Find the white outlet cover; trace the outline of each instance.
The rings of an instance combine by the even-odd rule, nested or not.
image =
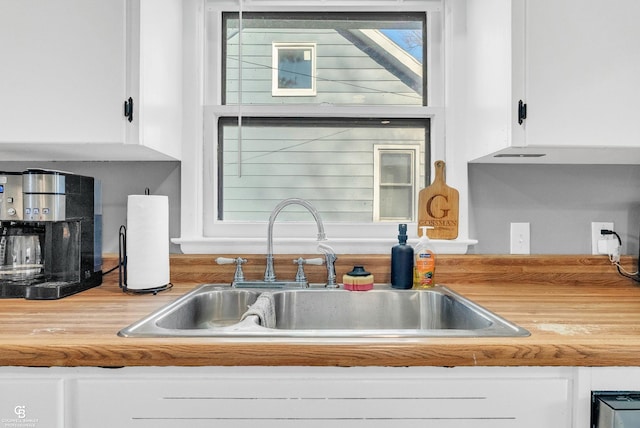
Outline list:
[[[601,239],[611,239],[614,237],[608,236],[603,237],[600,232],[603,229],[611,230],[615,230],[613,222],[604,222],[591,222],[591,235],[592,251],[592,255],[597,255],[601,254],[598,248],[598,241]]]

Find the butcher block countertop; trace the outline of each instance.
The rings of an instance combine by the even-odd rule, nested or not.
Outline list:
[[[640,289],[634,282],[619,275],[606,257],[584,256],[532,256],[442,255],[439,259],[436,274],[437,281],[531,332],[529,337],[501,338],[317,339],[123,338],[116,335],[118,331],[202,283],[228,283],[233,275],[233,265],[216,266],[213,261],[217,255],[174,255],[171,260],[171,276],[174,289],[155,295],[132,295],[123,293],[117,285],[117,271],[107,275],[102,286],[57,301],[0,300],[0,366],[86,366],[109,367],[132,366],[513,366],[640,366]],[[336,266],[339,279],[356,264],[362,264],[375,275],[377,283],[389,282],[389,260],[387,256],[341,255]],[[251,255],[245,271],[248,278],[259,278],[264,268],[264,257]],[[295,275],[290,256],[278,256],[275,270],[282,278]],[[308,271],[312,281],[319,281],[325,268],[309,266]],[[635,272],[636,258],[623,257],[622,264]],[[114,257],[105,257],[104,270],[116,264]]]

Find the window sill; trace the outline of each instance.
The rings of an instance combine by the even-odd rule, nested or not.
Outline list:
[[[188,254],[266,254],[267,250],[266,238],[225,238],[198,237],[194,238],[173,238],[172,242],[180,245],[183,253]],[[392,247],[397,243],[397,239],[369,239],[329,238],[325,243],[333,248],[337,254],[386,254],[390,252]],[[311,254],[316,253],[317,242],[311,238],[274,238],[274,253],[279,254]],[[458,239],[454,240],[431,240],[437,254],[466,254],[469,246],[477,244],[478,240],[466,239]],[[419,239],[411,239],[407,242],[414,247]]]

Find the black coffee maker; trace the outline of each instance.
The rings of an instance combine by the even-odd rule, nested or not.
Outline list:
[[[100,183],[92,178],[59,171],[36,169],[29,169],[22,172],[0,172],[0,298],[58,299],[102,284],[102,223]]]

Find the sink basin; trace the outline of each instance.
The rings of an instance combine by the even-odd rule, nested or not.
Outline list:
[[[373,290],[369,292],[356,292],[329,290],[296,290],[285,293],[273,293],[276,312],[277,328],[287,330],[326,329],[373,330],[479,330],[491,327],[492,321],[482,312],[440,289],[423,291],[413,290]]]
[[[155,324],[159,329],[187,330],[196,329],[213,329],[232,325],[238,322],[249,306],[253,304],[261,293],[253,290],[219,289],[207,289],[207,291],[194,293],[186,300],[175,306],[173,310],[168,311],[162,316],[158,318]]]
[[[378,286],[373,291],[355,292],[338,289],[286,289],[278,290],[238,289],[212,284],[205,284],[117,333],[125,337],[291,337],[323,338],[396,337],[462,337],[529,336],[528,331],[510,322],[443,286],[438,286],[425,290],[399,290]],[[262,293],[268,296],[275,314],[275,325],[268,328],[262,325],[260,316],[250,315],[243,320],[243,315]]]

